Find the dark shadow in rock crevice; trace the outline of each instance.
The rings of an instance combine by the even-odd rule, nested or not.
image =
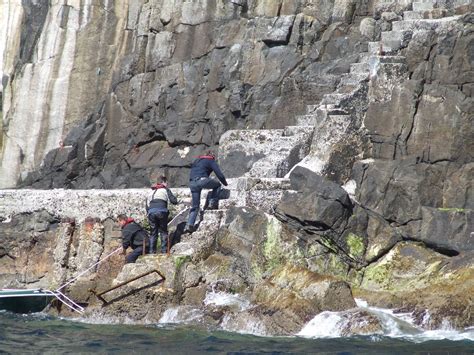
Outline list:
[[[410,238],[404,237],[403,239],[404,241],[408,241],[415,242],[423,244],[424,247],[442,255],[449,257],[454,257],[459,255],[460,254],[457,250],[442,246],[431,243],[425,241],[421,241],[414,238]]]

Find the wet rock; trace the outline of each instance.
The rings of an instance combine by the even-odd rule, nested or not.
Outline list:
[[[255,301],[262,304],[271,309],[285,309],[296,314],[305,319],[310,316],[325,310],[336,311],[345,310],[356,306],[348,284],[335,278],[325,277],[298,267],[285,266],[274,271],[270,277],[259,287],[254,290],[253,296]],[[295,298],[300,300],[294,303]]]
[[[183,295],[182,303],[190,306],[201,307],[205,298],[207,291],[207,286],[205,285],[198,285],[200,286],[192,287],[187,287]],[[212,312],[211,312],[214,316],[213,318],[217,319],[221,317],[219,316],[218,316]]]
[[[318,336],[345,336],[364,335],[383,334],[384,330],[381,321],[374,315],[365,310],[357,308],[341,312],[322,312],[305,325],[298,335],[311,337]],[[326,328],[322,324],[329,324]]]
[[[356,295],[368,301],[372,305],[387,308],[394,308],[401,312],[408,312],[412,314],[415,324],[425,329],[438,329],[444,327],[451,327],[457,329],[463,329],[472,325],[472,295],[474,287],[473,280],[474,269],[472,259],[472,252],[467,252],[463,255],[449,258],[425,249],[419,245],[415,247],[403,245],[395,249],[402,254],[389,254],[377,264],[368,268],[368,273],[364,273],[363,288],[355,290]],[[373,285],[367,288],[368,282],[377,284],[378,286]],[[416,258],[417,262],[413,262],[409,258]],[[389,274],[384,272],[390,269]]]
[[[242,267],[241,263],[230,256],[223,255],[219,253],[214,253],[200,264],[200,269],[202,273],[202,279],[205,283],[213,288],[229,292],[243,292],[247,290],[249,277],[245,272],[246,269]]]
[[[220,325],[224,330],[263,336],[267,336],[271,334],[280,335],[285,335],[294,334],[301,326],[301,320],[294,317],[285,312],[278,310],[271,310],[267,309],[263,306],[258,306],[251,309],[242,311],[238,313],[233,313],[224,318]]]
[[[424,248],[422,245],[410,243],[399,243],[387,254],[380,260],[375,263],[370,265],[365,269],[364,276],[361,287],[374,290],[388,290],[395,291],[406,290],[413,290],[413,288],[424,288],[431,282],[431,278],[436,277],[441,269],[447,262],[448,258],[443,255],[435,253]]]
[[[341,330],[341,335],[344,336],[362,335],[379,334],[383,334],[383,328],[381,323],[379,319],[375,316],[366,311],[362,310],[352,310],[342,313],[346,321],[344,325]]]
[[[221,326],[227,330],[236,330],[239,326],[241,332],[262,335],[274,334],[281,335],[295,334],[307,322],[324,309],[336,310],[347,309],[355,306],[350,289],[346,283],[332,279],[323,277],[314,273],[287,265],[278,269],[268,278],[254,288],[252,296],[252,303],[256,305],[237,313],[231,314],[224,318]]]

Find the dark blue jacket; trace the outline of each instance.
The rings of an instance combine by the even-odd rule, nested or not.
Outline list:
[[[209,177],[213,171],[217,177],[223,185],[227,186],[227,182],[224,175],[221,171],[218,165],[214,159],[206,157],[200,157],[194,161],[191,167],[190,176],[190,180],[194,180],[203,177]]]
[[[145,240],[145,244],[148,245],[148,233],[137,223],[132,219],[127,220],[127,224],[122,227],[122,247],[126,250],[129,246],[133,249],[143,245],[143,241]]]

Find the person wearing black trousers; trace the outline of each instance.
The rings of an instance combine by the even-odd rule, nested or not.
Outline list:
[[[205,155],[199,156],[193,163],[191,167],[189,185],[192,197],[192,206],[189,214],[187,223],[185,228],[185,232],[192,233],[195,229],[195,221],[200,209],[200,201],[202,189],[211,189],[208,209],[218,209],[218,202],[222,184],[227,187],[227,182],[224,175],[215,160],[215,155],[211,152],[209,152]],[[209,176],[213,171],[219,180],[214,179]]]
[[[170,245],[168,229],[168,218],[169,216],[168,203],[176,205],[178,201],[167,185],[167,180],[165,176],[160,176],[158,183],[152,186],[152,192],[147,200],[147,215],[151,227],[150,246],[150,253],[154,255],[157,251],[157,245],[158,235],[160,235],[161,241],[161,253],[167,253],[168,249],[171,245]]]
[[[118,222],[121,227],[122,237],[122,241],[123,253],[126,257],[126,263],[135,263],[139,256],[145,254],[147,250],[149,245],[149,241],[148,234],[133,218],[130,218],[122,214],[117,217]],[[130,247],[133,251],[127,255],[126,254],[126,250]]]

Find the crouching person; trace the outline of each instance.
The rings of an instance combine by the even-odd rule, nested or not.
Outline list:
[[[149,239],[148,234],[139,224],[135,222],[133,218],[130,218],[122,214],[117,217],[118,222],[122,229],[122,241],[123,253],[126,257],[126,263],[134,263],[140,255],[144,255],[148,249],[149,245]],[[126,254],[126,250],[130,247],[133,251],[127,255]]]
[[[168,229],[168,218],[169,216],[168,203],[176,205],[178,201],[167,185],[167,180],[165,176],[161,176],[157,184],[156,184],[151,187],[153,191],[147,200],[147,214],[151,228],[150,245],[150,253],[154,255],[157,251],[157,246],[158,234],[161,239],[161,253],[167,253],[171,245],[170,245]]]

